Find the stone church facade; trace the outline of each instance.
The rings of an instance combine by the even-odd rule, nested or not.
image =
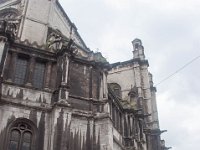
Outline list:
[[[159,127],[158,116],[156,104],[156,89],[153,85],[152,76],[148,70],[148,61],[145,59],[144,50],[141,40],[137,39],[132,41],[133,49],[133,59],[119,63],[109,64],[103,56],[99,52],[95,53],[89,49],[87,47],[77,31],[76,27],[70,20],[57,0],[1,0],[0,3],[0,97],[0,150],[162,150],[167,149],[160,137],[161,131]]]

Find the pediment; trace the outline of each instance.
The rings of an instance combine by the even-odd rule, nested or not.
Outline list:
[[[0,10],[0,20],[12,20],[19,19],[20,15],[19,11],[17,9],[11,8],[5,8],[7,9]]]
[[[24,4],[20,1],[22,0],[8,0],[4,1],[4,0],[3,1],[1,0],[0,5],[1,6],[0,9],[0,20],[15,20],[20,18],[24,7]]]

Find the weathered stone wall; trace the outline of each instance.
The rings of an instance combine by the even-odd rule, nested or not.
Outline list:
[[[9,101],[10,101],[14,100],[15,102],[26,103],[26,104],[30,103],[30,105],[35,105],[35,106],[43,104],[47,104],[50,105],[51,103],[51,98],[52,94],[51,93],[37,90],[24,88],[22,87],[15,86],[7,84],[2,84],[2,98],[4,98]]]
[[[116,150],[122,150],[122,149],[118,144],[118,143],[114,141],[113,144],[113,149]]]
[[[26,10],[25,18],[23,26],[22,36],[21,40],[23,41],[26,39],[28,39],[31,43],[36,42],[40,45],[41,45],[45,44],[46,40],[47,32],[47,26],[49,17],[48,16],[50,7],[52,2],[47,0],[37,1],[39,0],[31,0],[27,1],[28,4]]]
[[[8,137],[8,126],[14,121],[20,118],[25,118],[32,121],[37,128],[38,128],[37,135],[37,147],[39,144],[38,150],[43,150],[43,149],[47,150],[48,142],[48,134],[51,132],[50,129],[49,114],[45,112],[37,110],[31,110],[31,109],[27,107],[14,106],[4,105],[1,104],[0,109],[0,117],[1,121],[0,128],[0,149],[4,149],[6,147],[2,147],[6,145],[8,141],[6,141]]]
[[[109,70],[108,79],[108,83],[116,83],[120,85],[121,86],[122,98],[123,99],[124,99],[128,100],[128,94],[131,89],[131,87],[132,87],[136,84],[135,81],[134,69],[132,65],[127,65],[129,66],[119,67],[113,68],[110,72]]]
[[[68,38],[70,38],[74,39],[75,43],[79,45],[85,49],[87,49],[80,36],[77,31],[76,27],[72,23],[62,8],[59,3],[54,0],[30,0],[26,1],[26,6],[24,14],[25,18],[23,22],[22,23],[21,35],[20,37],[22,41],[26,40],[27,39],[31,43],[37,42],[37,44],[41,45],[45,45],[47,37],[48,29],[50,27],[59,31],[65,36]]]
[[[92,89],[91,87],[92,93],[92,98],[97,99],[99,99],[100,90],[101,86],[100,88],[100,83],[101,81],[99,80],[102,80],[101,75],[98,69],[94,68],[92,68]]]
[[[111,121],[109,117],[102,117],[104,118],[100,118],[95,121],[95,130],[96,136],[98,135],[100,143],[100,150],[105,150],[105,149],[109,150],[113,150],[113,126]]]
[[[76,27],[69,19],[58,2],[55,0],[27,0],[17,1],[10,0],[5,7],[9,9],[12,7],[16,12],[14,20],[18,23],[9,22],[10,26],[17,27],[6,30],[1,21],[1,27],[5,32],[9,32],[9,38],[5,37],[0,42],[0,60],[7,60],[2,62],[0,69],[4,76],[0,79],[1,83],[0,88],[0,149],[5,149],[4,145],[8,145],[7,140],[9,127],[14,122],[21,119],[30,123],[35,127],[34,133],[36,138],[35,150],[120,150],[128,149],[147,150],[146,143],[148,146],[148,150],[160,150],[159,146],[160,139],[155,94],[155,90],[148,72],[148,63],[145,59],[144,54],[144,50],[141,41],[137,39],[134,44],[134,59],[113,65],[108,74],[108,82],[107,79],[107,70],[106,61],[102,57],[96,55],[88,50],[78,33]],[[27,57],[27,77],[22,85],[14,83],[15,65],[17,59],[20,54]],[[34,63],[39,59],[45,61],[45,72],[44,85],[40,89],[32,86],[32,78],[34,70]],[[122,92],[122,98],[118,96],[107,87],[107,82],[120,84]],[[132,98],[139,103],[136,108],[130,105],[131,97],[131,92],[136,95]],[[53,41],[47,41],[50,31],[52,34]],[[57,43],[60,38],[66,42]],[[139,44],[139,49],[136,48],[136,44]],[[68,41],[67,37],[74,39]],[[73,41],[75,41],[76,45],[72,45]],[[0,14],[1,16],[1,10],[5,8],[1,7]],[[6,49],[5,44],[10,49]],[[2,55],[6,59],[1,59]]]
[[[99,99],[100,95],[100,86],[104,86],[100,84],[102,79],[100,73],[99,69],[95,68],[90,65],[88,65],[73,61],[73,62],[70,63],[70,72],[69,70],[70,80],[69,82],[70,86],[70,95],[74,95],[82,97],[89,98]]]
[[[90,77],[91,73],[90,72],[90,68],[89,66],[74,62],[73,61],[70,65],[70,94],[83,97],[89,98],[89,94],[90,84],[91,80],[90,82]]]

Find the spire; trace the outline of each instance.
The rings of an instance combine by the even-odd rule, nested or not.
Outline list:
[[[142,41],[141,40],[136,38],[136,40],[135,38],[132,42],[133,48],[133,57],[136,58],[140,58],[142,60],[146,59],[145,58],[144,52],[144,48],[142,44]]]

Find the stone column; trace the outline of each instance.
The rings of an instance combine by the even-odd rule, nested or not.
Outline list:
[[[97,137],[99,137],[100,145],[100,150],[113,150],[113,126],[109,116],[106,116],[102,117],[96,118],[95,125],[95,132],[98,133]]]
[[[142,80],[141,77],[140,67],[138,63],[136,63],[134,64],[134,68],[133,72],[134,70],[135,80],[135,85],[138,90],[138,98],[137,105],[138,109],[143,108],[143,95],[142,88],[141,83],[142,85],[141,80]]]
[[[62,57],[59,57],[63,60],[61,60],[59,65],[61,73],[62,73],[61,77],[62,78],[61,83],[61,85],[59,91],[59,99],[58,101],[63,103],[63,102],[67,104],[68,104],[66,100],[67,100],[69,95],[68,88],[68,83],[69,67],[69,60],[70,62],[69,56],[66,52]]]
[[[108,75],[107,71],[104,70],[103,75],[103,98],[107,99],[108,97],[108,93],[107,80],[107,73]]]
[[[148,68],[149,67],[145,64],[141,66],[141,76],[143,94],[144,100],[144,104],[143,102],[145,110],[145,115],[151,114],[151,115],[146,118],[145,120],[146,120],[148,124],[147,123],[148,127],[150,127],[152,130],[152,122],[153,124],[152,116],[152,108],[151,93],[149,81]]]
[[[30,60],[29,69],[27,73],[27,81],[26,85],[28,86],[32,86],[32,83],[34,71],[35,62],[35,58],[33,55]]]
[[[52,70],[52,63],[53,62],[49,61],[46,66],[46,72],[45,85],[44,84],[45,89],[50,89],[50,82]]]
[[[153,78],[152,80],[153,77],[151,73],[149,73],[149,80],[150,84],[151,96],[152,112],[152,116],[153,126],[152,124],[153,129],[158,129],[159,128],[158,113],[157,109],[156,94],[156,89],[153,85]]]
[[[5,64],[7,61],[5,60],[9,59],[6,57],[8,57],[7,53],[8,55],[7,51],[8,53],[8,46],[6,45],[8,45],[7,41],[7,37],[1,36],[0,37],[0,75],[2,79],[3,75],[3,72]]]
[[[0,36],[0,61],[2,64],[3,53],[4,53],[7,40],[7,38],[3,36]]]
[[[5,60],[5,64],[3,66],[5,67],[2,67],[2,75],[5,81],[6,80],[7,80],[9,76],[9,72],[10,68],[8,67],[10,67],[11,59],[11,54],[9,53],[8,52]]]
[[[63,74],[62,75],[62,83],[60,84],[64,85],[67,85],[68,81],[69,66],[69,56],[66,54],[64,54],[62,65]]]
[[[91,66],[89,69],[90,73],[89,77],[90,75],[89,80],[89,98],[93,98],[93,68]]]

